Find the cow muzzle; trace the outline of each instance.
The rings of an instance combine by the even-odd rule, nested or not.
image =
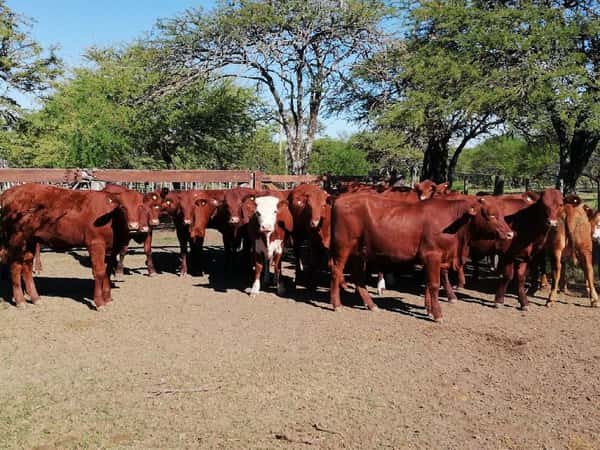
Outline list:
[[[191,225],[192,221],[191,219],[184,219],[184,224],[187,225]]]
[[[428,197],[422,194],[419,196],[420,201],[421,200],[422,201],[427,199]]]
[[[133,230],[132,231],[140,229],[139,228],[139,223],[137,222],[129,222],[128,225],[129,230]]]
[[[513,231],[511,231],[506,233],[505,234],[505,239],[510,240],[514,238],[515,234]]]
[[[233,224],[237,224],[240,223],[240,217],[236,216],[232,216],[229,221],[229,223]]]
[[[160,222],[159,219],[151,219],[150,221],[150,225],[155,226],[159,225]]]
[[[311,221],[311,226],[312,228],[316,228],[318,227],[320,223],[320,218],[319,220],[315,220]]]
[[[273,227],[269,225],[263,225],[260,227],[260,231],[266,233],[271,232],[273,231]]]
[[[548,218],[547,223],[550,227],[556,227],[558,225],[558,221],[555,219],[549,219]]]
[[[144,226],[142,227],[141,227],[140,231],[145,233],[149,231],[149,227],[148,226]]]

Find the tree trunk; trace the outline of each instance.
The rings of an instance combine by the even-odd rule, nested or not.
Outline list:
[[[421,176],[421,180],[430,179],[437,183],[441,183],[447,181],[448,159],[449,152],[448,147],[449,139],[443,137],[435,136],[430,138],[424,153],[423,166]]]
[[[600,136],[596,136],[585,130],[577,130],[573,135],[571,142],[567,144],[564,154],[563,152],[564,144],[561,145],[560,167],[557,182],[557,189],[562,184],[564,195],[575,193],[577,181],[585,169],[600,140]]]

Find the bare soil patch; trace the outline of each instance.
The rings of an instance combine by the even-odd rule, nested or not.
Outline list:
[[[457,305],[442,304],[445,320],[441,326],[424,319],[422,297],[410,278],[400,280],[398,289],[375,299],[381,309],[372,313],[355,304],[336,314],[328,309],[326,287],[311,295],[301,289],[280,299],[270,290],[251,300],[239,278],[221,276],[222,257],[217,234],[209,235],[208,275],[180,278],[176,273],[178,248],[171,232],[157,235],[156,263],[161,275],[145,277],[144,257],[139,247],[125,259],[130,271],[113,291],[114,303],[101,313],[88,308],[93,284],[85,253],[59,254],[43,252],[44,272],[36,278],[43,304],[18,309],[0,300],[0,447],[49,449],[92,448],[304,448],[595,449],[600,448],[600,382],[600,310],[588,308],[588,299],[562,296],[555,308],[545,308],[543,298],[533,298],[529,313],[519,312],[516,299],[510,295],[504,308],[491,308],[493,284],[481,291],[462,290]],[[2,295],[9,298],[9,281],[3,280]]]

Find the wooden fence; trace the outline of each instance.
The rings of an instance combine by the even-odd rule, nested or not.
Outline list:
[[[218,187],[231,187],[244,184],[260,189],[266,184],[273,184],[279,187],[287,187],[302,183],[320,183],[322,177],[313,176],[271,175],[243,170],[133,170],[99,169],[86,170],[76,169],[26,169],[0,168],[0,186],[3,190],[13,184],[24,183],[42,183],[66,185],[73,185],[79,182],[100,182],[123,183],[141,190],[148,188],[152,189],[157,185],[162,185],[173,183],[184,188]]]

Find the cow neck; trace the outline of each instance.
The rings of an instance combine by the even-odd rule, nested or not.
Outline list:
[[[547,218],[543,206],[541,197],[536,202],[530,205],[530,206],[519,211],[513,215],[512,224],[516,225],[517,229],[517,239],[525,244],[529,244],[533,242],[537,236],[544,235],[544,241],[551,227],[546,222]]]

